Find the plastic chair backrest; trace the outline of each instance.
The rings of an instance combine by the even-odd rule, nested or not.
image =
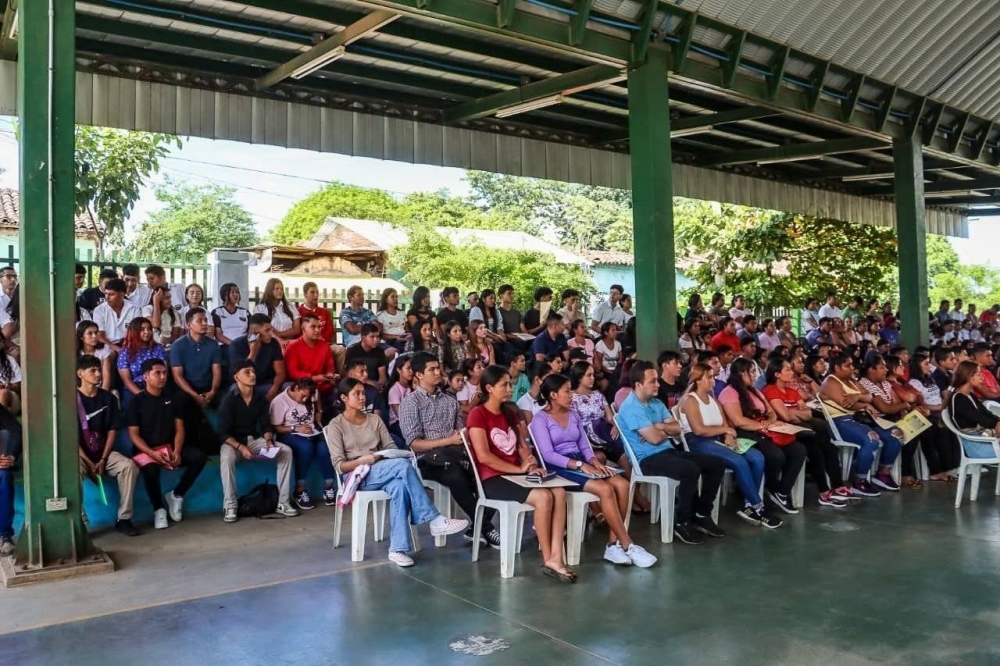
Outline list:
[[[684,431],[683,424],[681,420],[681,406],[680,401],[671,409],[671,413],[674,419],[681,425],[680,442],[684,450],[688,452],[690,451]]]
[[[335,469],[335,475],[336,490],[339,495],[342,489],[342,475],[340,471]],[[330,429],[332,421],[323,428],[324,439],[327,445],[328,451],[330,448]]]
[[[836,424],[825,403],[821,398],[819,401],[821,410],[828,426],[830,433],[831,439],[838,441],[846,441],[840,434]]]
[[[618,413],[614,413],[613,417],[614,423],[620,434],[623,446],[632,468],[632,474],[634,478],[641,478],[644,476],[630,444],[628,440],[624,435],[624,431],[618,419]]]
[[[463,428],[460,432],[460,436],[470,461],[477,488],[479,498],[486,499],[482,484],[471,445],[467,433],[467,429]]]

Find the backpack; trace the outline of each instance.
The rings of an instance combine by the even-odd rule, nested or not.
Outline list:
[[[255,487],[248,493],[238,498],[237,516],[242,517],[260,517],[272,514],[277,510],[279,493],[276,485],[271,484],[266,479],[265,482]]]

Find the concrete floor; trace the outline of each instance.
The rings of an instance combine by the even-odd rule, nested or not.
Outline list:
[[[416,567],[403,571],[385,561],[386,543],[368,543],[366,562],[351,564],[349,547],[331,550],[332,509],[321,507],[297,519],[222,523],[221,517],[203,517],[131,540],[108,533],[96,538],[120,566],[113,575],[0,591],[2,663],[45,664],[230,664],[443,664],[447,663],[634,664],[997,664],[1000,660],[1000,502],[989,493],[958,511],[952,508],[954,485],[933,484],[931,488],[883,497],[843,511],[811,507],[774,533],[752,528],[724,512],[722,523],[730,536],[697,547],[659,544],[646,521],[636,523],[636,537],[662,559],[650,570],[615,568],[601,561],[603,533],[592,534],[585,544],[578,585],[563,585],[541,576],[535,542],[526,543],[514,579],[500,580],[498,552],[488,550],[476,565],[457,537],[446,550],[434,550],[427,535]],[[489,655],[469,656],[477,647]]]

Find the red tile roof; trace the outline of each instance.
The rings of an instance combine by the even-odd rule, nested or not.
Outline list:
[[[0,188],[0,228],[19,229],[19,194],[18,190],[7,188]],[[103,236],[106,232],[105,225],[88,212],[75,216],[75,231],[79,234]]]

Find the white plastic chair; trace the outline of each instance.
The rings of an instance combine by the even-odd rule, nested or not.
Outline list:
[[[424,479],[421,474],[421,481],[423,486],[432,493],[432,500],[435,507],[440,514],[447,518],[453,518],[453,500],[451,490],[446,486],[436,481]],[[434,539],[435,547],[440,548],[445,547],[447,542],[447,536],[436,536]],[[417,469],[417,472],[420,476],[420,471],[416,464],[416,460],[414,457],[414,465]]]
[[[374,491],[357,490],[351,504],[351,558],[354,563],[364,561],[365,546],[368,523],[369,505],[373,512],[373,532],[375,542],[385,541],[385,532],[386,510],[390,497],[386,492],[380,490]],[[333,548],[339,548],[341,539],[344,508],[338,503],[335,509],[335,517],[333,541]],[[420,542],[416,526],[410,525],[414,553],[420,551]],[[337,499],[341,497],[343,489],[340,473],[335,474],[337,486]]]
[[[958,471],[958,482],[956,491],[955,508],[960,508],[964,492],[967,474],[972,473],[972,482],[970,490],[970,501],[977,501],[982,469],[982,465],[1000,465],[1000,440],[994,437],[973,435],[961,432],[951,418],[950,410],[946,408],[942,412],[942,419],[946,427],[959,439],[961,456]],[[967,458],[963,440],[992,444],[995,455],[991,458]],[[1000,467],[998,470],[995,491],[995,495],[1000,496]]]
[[[566,492],[567,518],[567,526],[565,556],[567,565],[578,565],[580,561],[583,541],[585,536],[588,505],[593,502],[599,502],[599,497],[582,489],[578,491]],[[529,427],[527,431],[528,442],[531,446],[540,467],[547,470],[547,467],[536,446]]]
[[[530,504],[516,502],[488,499],[485,495],[470,444],[467,438],[467,433],[464,428],[460,433],[463,444],[470,459],[478,493],[478,499],[474,518],[473,535],[480,535],[485,508],[492,508],[498,512],[500,525],[501,578],[512,578],[514,574],[514,559],[516,554],[520,552],[520,545],[523,533],[524,515],[535,510]],[[472,562],[479,560],[480,539],[474,538],[472,548]]]
[[[723,479],[713,505],[712,516],[712,520],[717,523],[719,518],[720,508],[727,498],[732,489],[734,476],[734,472],[730,469],[726,468]],[[682,420],[682,411],[680,401],[671,410],[673,417],[681,426],[681,432],[680,439],[682,447],[685,451],[690,452],[690,448],[684,430],[684,420]],[[701,480],[699,477],[699,490],[701,487]]]
[[[840,457],[843,479],[845,483],[849,483],[851,469],[855,452],[860,449],[860,445],[845,440],[840,434],[836,424],[826,404],[823,400],[819,400],[821,410],[828,426],[831,442],[840,449]],[[878,454],[874,458],[878,461]],[[878,447],[881,448],[881,442]]]
[[[650,487],[651,512],[650,516],[652,525],[661,522],[661,543],[672,543],[673,539],[675,495],[681,481],[665,476],[656,476],[644,474],[627,439],[622,435],[622,440],[626,454],[632,467],[629,492],[628,509],[625,519],[625,527],[629,527],[636,485],[644,484]],[[615,425],[620,433],[624,432],[619,421],[618,414],[614,413],[614,419]]]

